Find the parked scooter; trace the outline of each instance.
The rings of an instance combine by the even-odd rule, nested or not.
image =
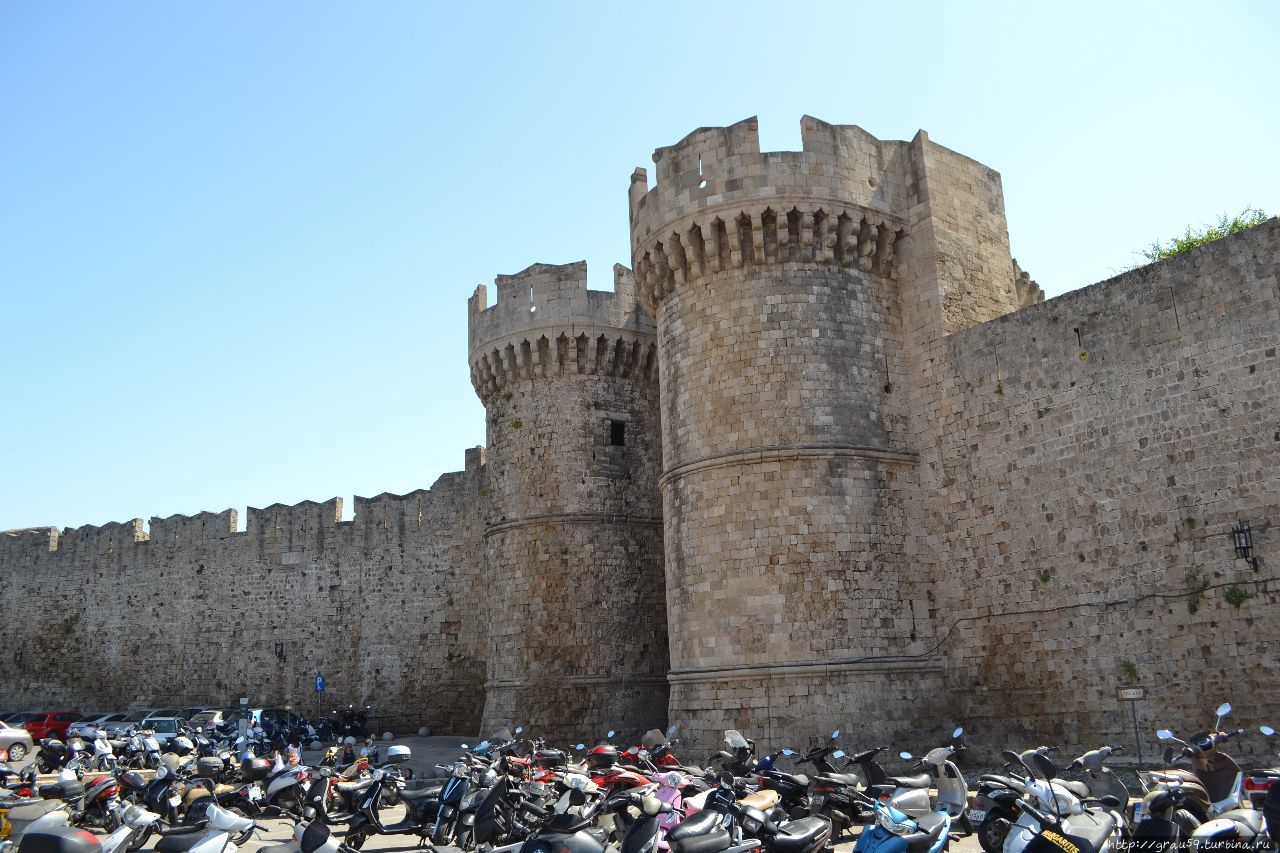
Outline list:
[[[393,824],[384,824],[379,813],[379,803],[383,786],[391,783],[384,770],[376,769],[371,772],[372,783],[363,793],[357,812],[350,820],[345,838],[345,845],[356,850],[360,850],[370,835],[416,835],[437,845],[449,844],[455,838],[459,823],[460,807],[472,784],[470,768],[459,761],[442,789],[428,780],[414,787],[405,787],[400,796],[406,807],[405,818]]]
[[[1123,805],[1113,797],[1081,800],[1066,786],[1052,784],[1056,769],[1050,766],[1041,769],[1042,778],[1038,778],[1021,755],[1005,750],[1002,755],[1010,765],[1026,772],[1020,786],[1026,793],[1017,800],[1018,818],[1005,837],[1002,853],[1034,853],[1033,846],[1038,847],[1041,840],[1053,844],[1056,838],[1066,836],[1083,851],[1106,853],[1114,848],[1121,835],[1122,818],[1118,811]]]
[[[948,832],[953,818],[967,836],[975,832],[968,813],[967,784],[959,768],[950,758],[954,753],[965,749],[962,740],[965,729],[958,727],[953,730],[950,745],[932,749],[911,768],[924,769],[937,788],[937,797],[931,809],[947,813]],[[931,821],[924,821],[925,815],[916,815],[922,820],[921,831],[929,831]],[[910,760],[913,756],[906,751],[899,754],[903,760]],[[897,802],[891,801],[894,807],[905,812]]]
[[[251,818],[234,814],[215,805],[211,805],[207,811],[207,822],[202,826],[184,826],[160,829],[160,838],[155,847],[156,853],[237,853],[237,845],[231,841],[232,835],[241,835],[252,832],[257,826]]]
[[[853,853],[939,853],[947,849],[952,817],[944,810],[935,811],[919,817],[913,817],[897,809],[887,801],[875,801],[874,806],[875,822],[862,831]]]

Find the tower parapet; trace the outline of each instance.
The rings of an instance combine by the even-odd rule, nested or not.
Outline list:
[[[495,277],[497,303],[489,307],[487,286],[479,285],[468,302],[469,356],[473,386],[483,402],[513,382],[526,379],[581,375],[637,376],[649,381],[656,379],[657,359],[653,338],[654,324],[637,298],[634,276],[624,265],[614,265],[614,292],[588,290],[586,262],[561,265],[535,264],[520,273]]]
[[[674,145],[660,148],[652,155],[657,168],[657,186],[647,191],[645,169],[633,172],[630,200],[633,261],[641,298],[654,314],[663,297],[690,279],[728,269],[792,261],[824,263],[896,277],[895,244],[905,236],[912,180],[909,142],[882,142],[856,126],[835,126],[807,116],[802,121],[802,152],[761,152],[755,117],[724,128],[701,128]]]

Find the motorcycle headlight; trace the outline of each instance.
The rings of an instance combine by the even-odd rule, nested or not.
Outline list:
[[[881,827],[895,835],[907,835],[913,831],[913,827],[906,823],[899,823],[891,816],[889,812],[883,810],[878,813],[877,822]]]

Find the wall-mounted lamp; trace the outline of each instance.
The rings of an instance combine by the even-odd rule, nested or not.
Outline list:
[[[1256,572],[1259,567],[1259,559],[1253,555],[1253,549],[1251,529],[1249,525],[1237,522],[1231,533],[1234,548],[1237,559],[1244,559]]]
[[[275,656],[278,660],[283,661],[286,659],[285,646],[284,642],[277,641],[275,644]]]
[[[24,652],[23,648],[17,648],[14,653],[14,660],[16,664],[21,664],[23,660]]]

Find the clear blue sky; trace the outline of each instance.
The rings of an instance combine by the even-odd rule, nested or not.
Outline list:
[[[631,170],[693,129],[759,115],[766,149],[797,149],[801,114],[862,126],[882,139],[909,139],[917,130],[1002,172],[1014,253],[1051,296],[1113,275],[1153,240],[1245,205],[1280,211],[1279,3],[1077,3],[593,3],[63,2],[8,0],[0,4],[0,449],[0,527],[65,526],[344,496],[407,492],[461,467],[464,447],[484,443],[483,413],[467,381],[465,300],[475,285],[534,263],[589,260],[594,287],[609,287],[611,264],[628,261],[626,194]]]

